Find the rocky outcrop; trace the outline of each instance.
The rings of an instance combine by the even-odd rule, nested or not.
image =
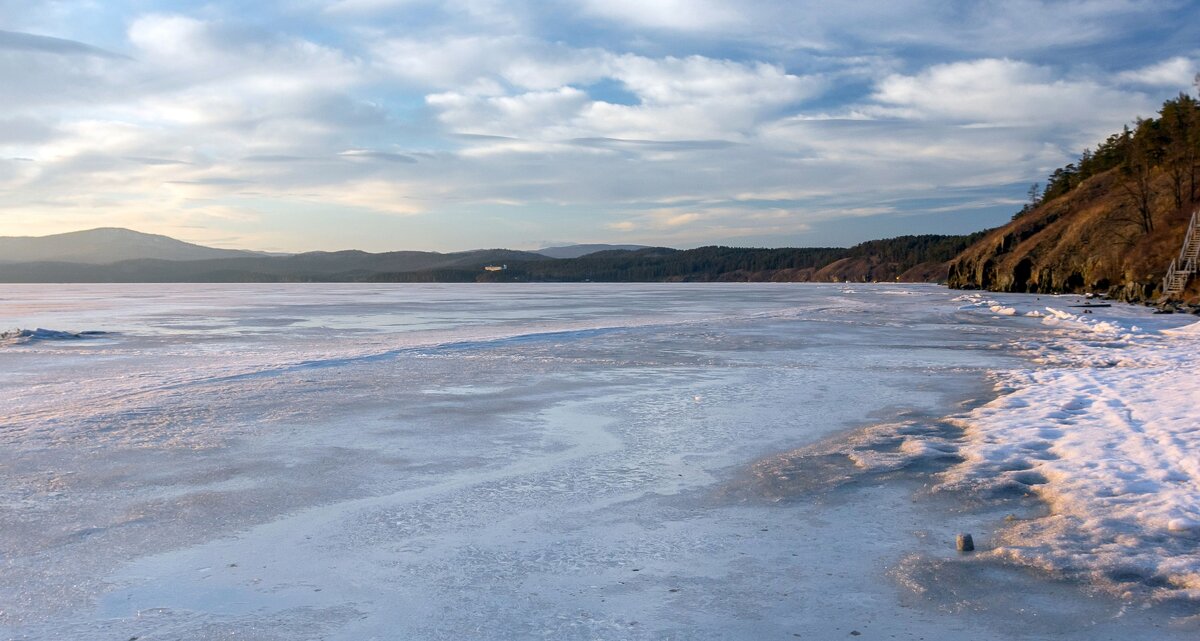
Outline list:
[[[950,263],[947,283],[952,287],[1013,292],[1070,293],[1095,292],[1126,301],[1148,302],[1158,298],[1160,282],[1172,258],[1178,253],[1195,201],[1177,209],[1168,195],[1167,177],[1161,173],[1154,178],[1153,228],[1148,230],[1139,222],[1134,205],[1123,186],[1118,168],[1092,177],[1065,194],[1044,203],[985,235]],[[1194,303],[1200,299],[1200,284],[1193,282],[1183,298]]]

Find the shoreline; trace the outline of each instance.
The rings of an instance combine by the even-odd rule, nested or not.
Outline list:
[[[996,373],[997,386],[1004,391],[995,400],[951,420],[962,426],[961,462],[940,473],[936,491],[960,491],[986,499],[1019,492],[1045,505],[1046,515],[1031,519],[1015,519],[1004,528],[989,554],[995,559],[1104,592],[1129,602],[1180,603],[1189,618],[1200,616],[1200,556],[1193,551],[1200,534],[1200,461],[1192,453],[1196,420],[1189,418],[1191,402],[1200,391],[1195,350],[1200,322],[1142,315],[1131,309],[1098,310],[1076,315],[1026,295],[995,300],[966,296],[967,308],[1037,321],[1054,334],[1013,345],[1031,362],[1027,370]]]
[[[980,288],[951,286],[946,281],[935,283],[952,291],[963,292],[964,296],[984,297],[989,296],[1028,296],[1054,298],[1059,297],[1077,297],[1092,301],[1098,301],[1154,308],[1168,314],[1188,314],[1200,316],[1200,301],[1189,302],[1177,299],[1169,300],[1155,299],[1144,297],[1121,297],[1110,292],[1069,292],[1065,291],[1045,292],[1012,292]]]
[[[832,434],[813,443],[762,458],[748,465],[730,491],[736,496],[789,504],[827,500],[826,495],[855,493],[878,483],[910,487],[912,499],[946,523],[972,516],[977,549],[972,554],[951,554],[954,533],[944,527],[937,532],[944,550],[918,545],[886,574],[934,610],[952,607],[964,595],[953,589],[939,590],[938,583],[950,574],[968,582],[1003,575],[1023,591],[1048,591],[1071,608],[1093,608],[1097,598],[1119,617],[1130,617],[1128,607],[1139,607],[1147,623],[1158,621],[1184,632],[1200,630],[1200,556],[1191,551],[1200,529],[1196,518],[1167,509],[1175,518],[1154,523],[1175,540],[1151,530],[1130,531],[1144,515],[1124,513],[1124,522],[1106,524],[1110,530],[1120,530],[1125,553],[1104,549],[1104,542],[1059,524],[1062,520],[1079,516],[1057,485],[1075,483],[1068,474],[1043,470],[1039,460],[1055,461],[1054,443],[1005,443],[1012,412],[1028,406],[1022,397],[1037,394],[1047,374],[1061,371],[1154,368],[1133,356],[1128,363],[1093,362],[1101,351],[1142,347],[1141,339],[1164,349],[1173,337],[1200,335],[1200,322],[1173,330],[1169,321],[1147,331],[1120,314],[1071,315],[1047,304],[1044,315],[1028,307],[1041,296],[1012,294],[1002,300],[964,300],[964,312],[984,311],[994,318],[1025,316],[1038,321],[1042,336],[1013,341],[1005,347],[1028,364],[1014,371],[990,371],[990,393],[959,403],[960,410],[944,416],[895,417]],[[1087,432],[1106,427],[1089,424],[1085,409],[1094,402],[1076,399],[1049,415]],[[993,614],[1006,609],[1016,617],[1032,604],[1010,594],[1000,597],[993,591],[972,608]],[[1007,456],[991,459],[980,453],[980,431],[991,428],[988,443],[997,448],[1024,445],[1033,458]],[[1068,346],[1075,342],[1092,351],[1081,360]],[[1193,375],[1184,386],[1195,392],[1200,381]],[[1178,574],[1164,576],[1155,559]],[[1200,470],[1195,460],[1182,459],[1183,466]],[[995,615],[993,623],[1002,624],[1003,616]],[[1070,356],[1052,357],[1062,350]],[[1062,307],[1060,297],[1050,303]]]

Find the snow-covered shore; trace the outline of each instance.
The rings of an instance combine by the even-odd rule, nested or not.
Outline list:
[[[971,294],[961,297],[965,309],[1013,317],[1013,322],[1037,323],[1053,330],[1049,338],[1019,345],[1032,353],[1035,368],[997,373],[997,384],[1003,393],[997,399],[958,418],[966,432],[960,454],[965,460],[941,475],[941,487],[992,492],[1026,491],[1044,499],[1049,509],[1046,516],[1013,522],[989,554],[1107,588],[1120,595],[1146,594],[1156,598],[1200,598],[1200,324],[1183,317],[1149,316],[1145,309],[1118,305],[1111,308],[1080,309],[1068,307],[1065,298]]]

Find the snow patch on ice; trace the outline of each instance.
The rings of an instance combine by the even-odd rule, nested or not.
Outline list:
[[[1170,335],[1195,336],[1200,336],[1200,322],[1196,322],[1182,327],[1167,329],[1162,330],[1162,333]]]
[[[1035,353],[1040,368],[997,373],[998,388],[1012,391],[960,418],[965,434],[960,453],[965,460],[941,474],[941,488],[1003,493],[1017,491],[1040,497],[1050,508],[1049,516],[1013,524],[991,554],[1011,561],[1090,582],[1126,596],[1138,593],[1161,598],[1200,598],[1200,372],[1200,323],[1150,332],[1133,322],[1152,323],[1142,309],[1123,306],[1084,315],[1048,306],[1040,323],[1053,330],[1050,340],[1021,345]],[[963,309],[995,311],[996,302],[970,294]]]
[[[108,332],[96,331],[73,332],[40,328],[33,329],[16,329],[0,331],[0,344],[18,344],[39,341],[72,340],[77,340],[96,337],[108,334]]]

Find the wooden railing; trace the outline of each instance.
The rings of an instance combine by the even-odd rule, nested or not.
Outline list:
[[[1197,261],[1200,257],[1200,223],[1200,210],[1196,210],[1193,214],[1185,233],[1183,244],[1178,257],[1173,259],[1162,282],[1162,292],[1164,298],[1169,298],[1182,293],[1191,277],[1197,270]]]

